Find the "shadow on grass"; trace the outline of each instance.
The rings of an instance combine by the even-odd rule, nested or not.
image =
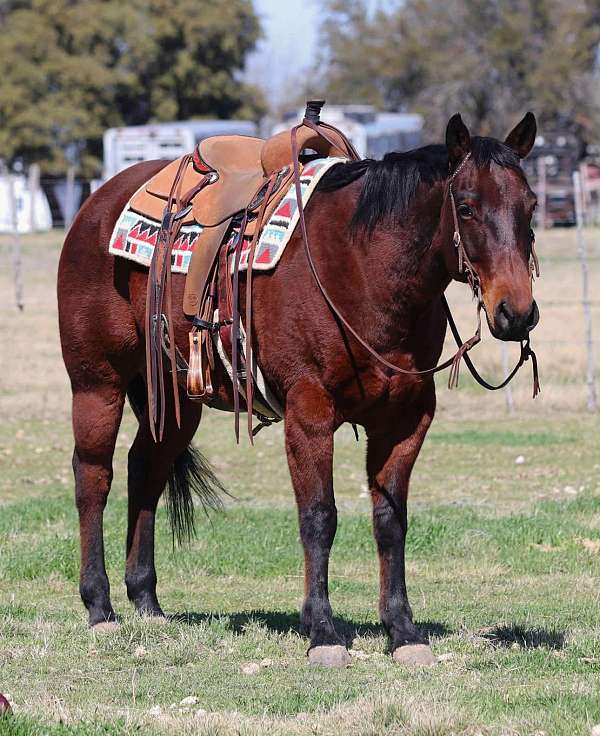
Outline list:
[[[511,647],[514,643],[524,649],[532,649],[545,648],[551,650],[560,650],[564,648],[565,642],[565,632],[554,630],[547,630],[542,628],[530,629],[526,629],[517,625],[511,626],[499,626],[480,635],[487,640],[493,645],[499,647]]]
[[[292,633],[303,636],[299,613],[257,610],[244,612],[223,614],[218,614],[207,612],[185,612],[169,616],[171,620],[193,626],[216,620],[228,619],[228,626],[235,634],[242,634],[248,626],[254,624],[264,625],[271,632],[283,634]],[[337,632],[346,640],[347,647],[351,647],[355,637],[377,637],[384,633],[381,625],[370,623],[357,623],[345,617],[335,616],[334,621]],[[452,632],[445,624],[429,621],[421,621],[416,624],[427,638],[446,636]]]

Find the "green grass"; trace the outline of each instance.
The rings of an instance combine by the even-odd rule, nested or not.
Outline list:
[[[385,654],[386,643],[376,621],[377,573],[368,510],[342,512],[332,560],[331,594],[340,629],[358,655],[349,671],[329,672],[308,667],[304,657],[306,642],[300,635],[297,608],[301,595],[301,558],[295,511],[292,505],[270,509],[237,503],[208,520],[199,516],[197,539],[174,552],[164,512],[159,513],[157,562],[161,598],[172,619],[162,626],[138,620],[126,604],[121,578],[126,501],[118,489],[106,512],[107,562],[122,626],[114,635],[101,637],[87,631],[77,593],[76,517],[69,492],[61,484],[48,486],[46,499],[24,498],[2,506],[0,526],[0,680],[15,702],[16,716],[0,722],[0,734],[133,733],[142,725],[151,732],[205,728],[206,733],[228,733],[226,719],[233,719],[245,733],[310,733],[301,720],[333,733],[333,712],[357,733],[466,734],[475,723],[482,733],[586,734],[599,719],[598,678],[600,670],[600,631],[598,627],[598,556],[581,542],[600,542],[600,496],[583,492],[571,500],[545,500],[520,511],[494,513],[464,504],[438,504],[413,512],[408,542],[408,578],[413,607],[442,661],[431,672],[403,672]],[[272,660],[257,676],[242,674],[242,664]],[[177,707],[190,694],[199,699],[193,708]],[[48,728],[58,718],[66,723]]]
[[[568,435],[541,431],[537,432],[521,432],[505,429],[487,429],[483,431],[475,429],[465,429],[460,431],[453,431],[437,432],[433,431],[429,439],[434,442],[449,445],[506,447],[518,450],[533,447],[550,447],[555,445],[578,442],[576,434]]]
[[[600,530],[592,529],[582,519],[600,513],[600,498],[583,496],[571,502],[547,502],[536,505],[531,512],[499,517],[483,515],[472,509],[450,506],[438,506],[412,515],[407,551],[412,559],[444,562],[450,552],[454,560],[476,561],[481,555],[500,564],[510,565],[513,572],[551,572],[557,567],[562,572],[593,573],[596,560],[577,541],[584,538],[600,541]],[[171,540],[164,514],[160,514],[158,541],[161,565],[166,575],[246,576],[258,579],[301,574],[300,548],[296,516],[294,510],[267,510],[241,506],[211,516],[209,521],[199,516],[197,540],[170,553]],[[77,520],[69,496],[64,492],[46,503],[37,500],[14,503],[4,509],[0,521],[0,581],[47,579],[50,574],[65,581],[76,582],[78,577],[76,528]],[[374,559],[375,551],[369,515],[352,513],[341,516],[332,559],[342,565],[356,565]],[[126,500],[120,497],[104,516],[107,565],[116,572],[121,564]]]
[[[208,520],[199,512],[197,538],[174,551],[164,508],[159,509],[157,553],[160,598],[171,619],[163,627],[139,620],[131,611],[122,583],[126,509],[124,455],[134,429],[127,415],[116,453],[114,486],[105,515],[106,556],[114,603],[121,618],[121,630],[103,638],[88,631],[77,590],[78,566],[77,519],[72,496],[68,422],[13,418],[0,426],[0,690],[9,693],[15,704],[15,716],[0,722],[0,734],[193,733],[220,734],[340,734],[452,734],[585,735],[600,718],[600,629],[599,624],[600,496],[597,478],[597,418],[561,414],[538,421],[522,418],[478,422],[440,419],[434,426],[415,469],[407,550],[409,591],[417,620],[429,634],[440,663],[431,671],[409,673],[389,659],[377,615],[378,578],[368,499],[361,490],[365,446],[344,429],[336,438],[336,480],[340,524],[332,557],[331,595],[338,626],[355,653],[352,668],[342,672],[314,671],[305,662],[306,641],[299,633],[298,611],[302,593],[302,566],[295,508],[285,465],[280,428],[260,437],[255,450],[232,444],[230,417],[209,413],[198,438],[236,498]],[[242,666],[271,659],[257,676],[244,675]],[[192,708],[177,705],[190,694],[199,700]]]

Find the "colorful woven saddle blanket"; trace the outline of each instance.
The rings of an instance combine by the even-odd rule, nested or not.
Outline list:
[[[109,244],[109,253],[149,267],[161,228],[161,222],[137,212],[130,206],[135,194],[125,207],[115,225]],[[263,228],[259,238],[253,263],[253,270],[270,270],[276,266],[292,236],[299,219],[295,185],[292,181]],[[173,272],[187,274],[196,243],[203,228],[199,223],[189,223],[182,226],[173,247],[171,257],[171,267]],[[314,160],[304,166],[301,176],[302,201],[305,208],[323,175],[333,166],[346,160],[341,158],[329,157]],[[250,239],[246,239],[242,250],[240,262],[240,270],[245,270],[247,266]],[[233,239],[240,234],[234,230],[228,236]]]

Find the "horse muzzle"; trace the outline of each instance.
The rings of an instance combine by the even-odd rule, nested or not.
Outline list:
[[[490,325],[490,330],[495,338],[505,341],[521,341],[527,339],[528,335],[535,327],[539,320],[539,312],[537,304],[534,299],[528,311],[524,312],[518,312],[513,309],[509,301],[503,300],[498,303],[494,315],[493,325]]]

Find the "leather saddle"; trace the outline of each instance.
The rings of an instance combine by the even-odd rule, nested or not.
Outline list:
[[[188,213],[183,218],[183,224],[195,222],[205,227],[214,227],[246,207],[264,177],[259,157],[264,143],[262,139],[240,136],[220,136],[203,140],[194,151],[193,157],[183,173],[181,184],[182,193],[191,191],[208,172],[215,172],[214,181],[199,192],[193,199]],[[154,176],[131,200],[132,209],[153,219],[162,220],[164,208],[169,198],[181,159],[172,162]]]
[[[319,113],[324,101],[310,101],[302,123],[267,140],[242,136],[217,136],[200,141],[194,151],[169,164],[134,194],[128,205],[132,210],[160,222],[161,226],[149,271],[146,312],[146,359],[151,428],[155,439],[162,439],[165,413],[165,378],[162,354],[166,341],[174,393],[176,418],[179,425],[180,409],[177,382],[177,358],[172,325],[171,284],[171,250],[182,225],[196,223],[203,227],[196,241],[185,284],[183,312],[193,318],[190,336],[190,354],[187,375],[188,397],[208,403],[212,396],[211,374],[215,361],[212,337],[218,333],[225,353],[230,356],[236,431],[239,437],[240,384],[246,382],[245,400],[249,409],[249,433],[252,438],[252,415],[262,416],[254,400],[253,371],[245,368],[253,365],[251,323],[252,297],[252,260],[261,229],[286,192],[288,183],[294,181],[299,193],[302,164],[315,157],[359,158],[356,150],[342,132],[320,121]],[[249,239],[246,297],[246,352],[243,356],[240,350],[239,263],[244,239]],[[161,334],[163,322],[167,325],[166,340]],[[234,229],[237,236],[225,245]],[[219,321],[213,321],[218,311]]]
[[[190,161],[181,175],[180,187],[183,197],[194,190],[207,175],[213,180],[197,192],[181,216],[181,224],[199,223],[204,228],[198,237],[186,279],[183,308],[187,316],[195,316],[219,248],[235,216],[243,212],[256,197],[255,210],[260,203],[260,190],[275,173],[282,172],[278,186],[271,190],[272,205],[277,204],[277,196],[291,179],[292,152],[289,131],[284,131],[267,140],[244,136],[216,136],[202,140],[197,146]],[[179,159],[170,163],[147,182],[131,199],[130,206],[132,210],[161,223],[181,161]],[[330,142],[310,128],[303,126],[297,132],[298,150],[311,150],[321,156],[345,156],[347,150],[341,136],[335,130]],[[255,224],[251,219],[246,230],[247,235],[252,235]],[[267,214],[275,207],[268,207]]]

